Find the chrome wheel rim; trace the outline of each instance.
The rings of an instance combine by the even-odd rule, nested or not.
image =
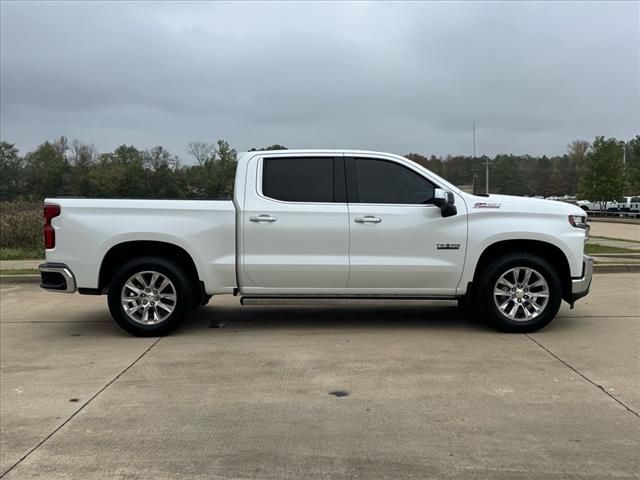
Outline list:
[[[131,276],[125,283],[121,292],[121,305],[126,315],[135,322],[144,325],[154,325],[165,321],[175,310],[177,299],[176,290],[171,280],[161,273],[156,271],[142,271]]]
[[[549,286],[544,276],[534,269],[527,267],[516,267],[507,271],[499,277],[494,286],[493,296],[496,307],[507,318],[514,321],[525,322],[535,319],[545,311],[549,301]]]

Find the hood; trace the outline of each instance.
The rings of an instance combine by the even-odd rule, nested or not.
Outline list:
[[[469,210],[485,210],[520,211],[526,213],[579,215],[586,216],[586,212],[581,208],[575,205],[562,201],[539,199],[535,198],[506,195],[491,194],[487,196],[479,196],[469,195]]]

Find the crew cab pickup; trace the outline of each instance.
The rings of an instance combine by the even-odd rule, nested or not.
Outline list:
[[[43,288],[61,292],[98,295],[107,293],[110,312],[119,326],[138,336],[165,335],[179,325],[194,307],[206,304],[214,294],[240,295],[242,304],[313,300],[381,298],[458,300],[460,305],[485,318],[505,332],[531,332],[548,324],[555,316],[563,299],[571,305],[589,292],[592,274],[592,259],[582,253],[589,231],[584,210],[568,203],[500,195],[470,195],[416,163],[397,155],[364,151],[322,150],[253,151],[239,155],[233,201],[190,200],[48,199],[44,200],[46,262],[40,266]]]

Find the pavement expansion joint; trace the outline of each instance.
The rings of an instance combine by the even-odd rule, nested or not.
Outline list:
[[[162,337],[159,337],[126,367],[85,402],[61,424],[24,455],[4,472],[0,476],[0,480],[4,477],[19,465],[33,453],[37,450],[73,419],[77,415],[97,397],[114,383],[129,370],[150,351],[159,343]]]
[[[595,382],[564,360],[550,350],[528,334],[523,334],[528,338],[546,352],[582,378],[598,389],[604,393],[624,408],[630,413],[640,418],[640,414],[634,410],[629,406],[606,390],[603,386]]]

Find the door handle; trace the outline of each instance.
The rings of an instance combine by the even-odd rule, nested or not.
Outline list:
[[[353,220],[357,223],[372,223],[376,224],[381,222],[382,220],[381,218],[373,216],[367,215],[368,216],[354,218],[356,219]]]
[[[277,218],[270,215],[262,214],[264,215],[252,216],[248,219],[252,222],[259,223],[265,222],[267,223],[271,223],[276,222]]]

